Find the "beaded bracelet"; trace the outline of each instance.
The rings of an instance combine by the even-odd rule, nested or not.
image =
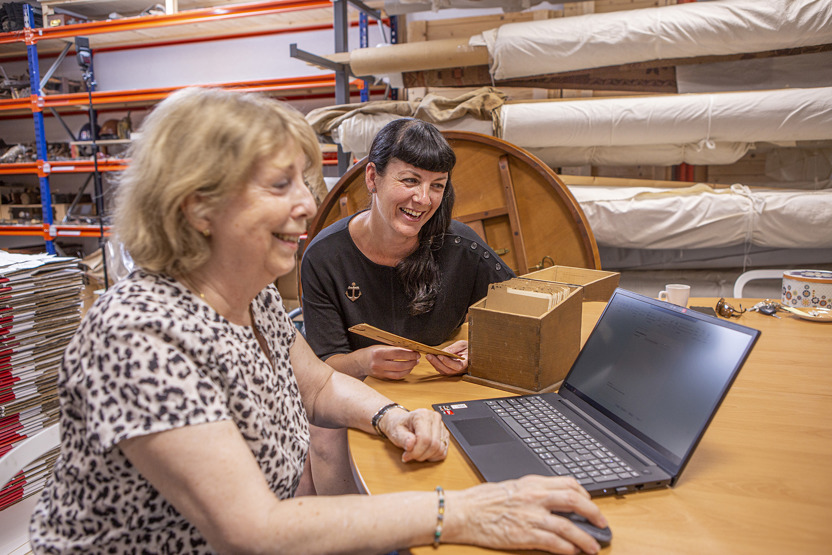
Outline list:
[[[440,544],[440,541],[443,529],[445,506],[444,490],[441,486],[437,486],[435,489],[438,495],[438,506],[436,527],[434,532],[433,547],[438,548]]]
[[[386,434],[384,434],[379,425],[382,418],[388,411],[394,408],[399,408],[407,412],[410,412],[406,408],[396,403],[391,403],[384,406],[378,410],[372,418],[371,423],[373,428],[380,437],[387,440]]]

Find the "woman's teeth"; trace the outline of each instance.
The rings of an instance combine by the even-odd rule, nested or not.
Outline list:
[[[421,216],[423,212],[419,212],[415,211],[405,208],[401,208],[402,211],[406,214],[412,217],[417,218]]]
[[[298,242],[299,236],[294,235],[290,235],[280,234],[275,233],[274,236],[284,241],[293,242]]]

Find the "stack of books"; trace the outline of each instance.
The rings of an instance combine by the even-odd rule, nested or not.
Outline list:
[[[0,458],[11,450],[21,441],[58,422],[59,404],[57,386],[58,371],[63,352],[80,323],[82,302],[83,278],[78,259],[48,255],[21,255],[0,251]],[[56,449],[26,467],[7,484],[0,484],[0,510],[35,494],[41,490],[58,454]]]

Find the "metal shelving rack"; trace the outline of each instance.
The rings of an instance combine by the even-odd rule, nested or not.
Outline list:
[[[360,11],[359,20],[359,36],[360,48],[368,48],[368,21],[371,16],[381,24],[384,20],[381,11],[372,8],[360,0],[332,0],[334,19],[334,43],[336,53],[348,52],[348,33],[349,21],[347,15],[348,3]],[[351,75],[358,83],[361,90],[360,97],[362,102],[368,101],[371,84],[366,77],[352,75],[351,70],[348,64],[337,62],[311,53],[298,48],[297,44],[290,44],[290,56],[300,59],[323,68],[334,71],[336,80],[335,89],[335,100],[338,105],[349,103],[349,80]],[[339,144],[337,156],[339,175],[343,175],[347,170],[350,164],[350,154],[342,151]],[[398,18],[394,16],[387,21],[391,30],[391,42],[396,44],[398,33]]]
[[[43,95],[39,67],[38,44],[47,44],[50,52],[60,51],[55,45],[64,45],[56,66],[68,50],[64,40],[80,36],[107,38],[114,34],[130,35],[153,29],[165,33],[175,30],[170,40],[148,42],[146,36],[119,44],[110,41],[93,52],[218,40],[226,40],[260,35],[340,27],[349,23],[299,25],[291,23],[282,26],[268,17],[308,10],[333,9],[331,0],[282,0],[190,10],[172,14],[129,18],[35,29],[31,24],[34,20],[31,6],[24,5],[26,24],[24,30],[0,34],[0,54],[14,55],[19,45],[25,45],[30,76],[31,94],[29,98],[0,100],[0,114],[31,114],[34,122],[37,161],[32,163],[0,164],[0,175],[37,174],[40,188],[43,223],[39,225],[0,225],[0,236],[22,236],[43,237],[48,253],[55,253],[54,239],[61,237],[102,237],[98,226],[59,225],[53,222],[49,176],[59,173],[90,173],[95,170],[93,160],[48,161],[44,128],[44,110],[57,112],[88,109],[88,93]],[[339,83],[337,75],[316,75],[311,76],[241,82],[226,82],[213,85],[232,90],[264,92],[286,100],[331,97],[335,90],[346,90],[349,96],[350,82]],[[179,89],[174,87],[119,91],[97,91],[92,93],[92,105],[120,108],[152,105]],[[258,23],[244,32],[224,32],[222,25],[242,18],[252,18]],[[98,160],[98,172],[123,171],[129,160]],[[181,37],[183,26],[196,25],[200,29],[191,36]],[[337,164],[336,153],[324,153],[324,164],[331,165]]]

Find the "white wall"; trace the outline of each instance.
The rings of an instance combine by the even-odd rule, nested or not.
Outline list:
[[[334,31],[314,31],[300,33],[282,34],[231,40],[213,41],[162,47],[143,48],[96,54],[94,60],[96,76],[100,90],[124,90],[157,87],[175,87],[193,84],[207,84],[332,74],[330,70],[324,70],[289,56],[290,43],[296,43],[299,49],[321,56],[334,53]],[[350,48],[357,48],[359,43],[358,28],[351,28],[348,38]],[[371,26],[369,30],[370,44],[376,44],[382,40],[376,26]]]

